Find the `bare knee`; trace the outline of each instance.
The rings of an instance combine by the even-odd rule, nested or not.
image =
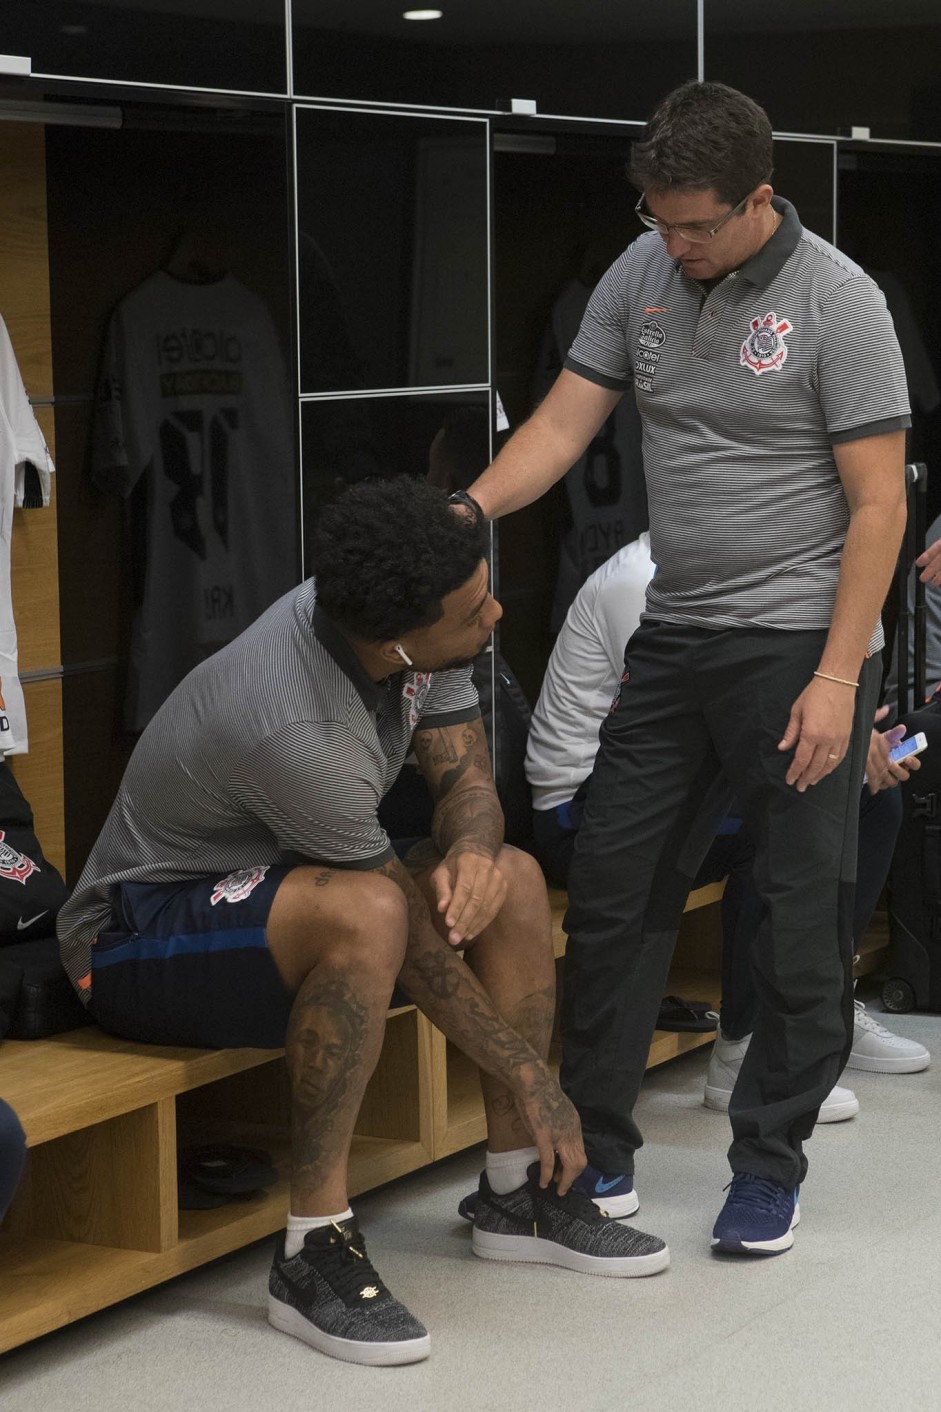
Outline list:
[[[403,964],[408,934],[408,902],[397,883],[377,873],[302,867],[293,870],[284,880],[273,903],[268,924],[268,945],[282,978],[291,990],[297,990],[311,970],[321,965],[356,974],[381,986],[392,984]],[[322,881],[329,870],[328,882]]]
[[[548,913],[548,894],[544,875],[538,863],[529,853],[505,844],[499,855],[498,864],[507,882],[508,890],[502,913],[510,909],[524,916],[533,914],[541,920],[544,913]]]

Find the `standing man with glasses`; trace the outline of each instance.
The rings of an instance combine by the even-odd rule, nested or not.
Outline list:
[[[566,472],[626,391],[635,396],[643,424],[652,557],[657,566],[640,626],[627,645],[622,681],[605,723],[571,873],[563,1018],[563,1086],[578,1109],[599,1192],[630,1193],[636,1152],[642,1142],[633,1111],[688,889],[725,805],[723,776],[733,791],[756,844],[755,878],[768,910],[753,963],[761,1012],[730,1103],[732,1182],[711,1238],[716,1250],[770,1255],[791,1247],[807,1162],[801,1147],[849,1054],[853,1031],[851,964],[857,804],[880,677],[881,608],[896,560],[905,518],[903,463],[909,409],[901,356],[883,295],[858,265],[801,225],[795,208],[772,191],[772,132],[766,113],[748,97],[721,84],[690,82],[663,100],[633,151],[629,177],[642,194],[636,212],[647,228],[601,279],[557,382],[469,493],[480,514],[492,519],[530,503]]]

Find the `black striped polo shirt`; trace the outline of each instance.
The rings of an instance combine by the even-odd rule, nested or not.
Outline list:
[[[836,248],[803,228],[791,203],[775,197],[772,205],[783,216],[777,231],[755,255],[709,290],[684,274],[658,233],[645,233],[613,264],[594,291],[565,367],[612,391],[632,388],[642,417],[652,556],[658,567],[648,591],[645,617],[709,628],[756,626],[796,630],[829,627],[849,513],[832,446],[911,425],[902,356],[884,297],[870,277]],[[882,646],[881,624],[875,624],[870,649]]]
[[[84,999],[93,937],[110,920],[113,885],[127,881],[166,882],[235,871],[257,865],[319,861],[350,868],[376,868],[393,855],[390,841],[377,819],[377,806],[399,773],[417,726],[446,726],[480,716],[470,667],[433,673],[400,672],[379,683],[371,680],[348,643],[316,604],[314,580],[309,580],[277,602],[233,642],[194,669],[173,692],[144,731],[132,755],[114,803],[70,900],[59,914],[58,929],[64,966]]]

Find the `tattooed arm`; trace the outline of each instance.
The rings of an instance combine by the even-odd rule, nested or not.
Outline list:
[[[506,883],[496,861],[503,842],[504,821],[493,778],[482,721],[478,719],[451,726],[417,730],[413,742],[417,759],[435,800],[431,837],[444,861],[432,876],[439,912],[444,915],[449,944],[458,947],[479,934],[496,915],[506,898]]]
[[[424,898],[401,861],[393,859],[375,871],[395,881],[406,895],[409,908],[409,934],[405,960],[398,979],[414,1002],[451,1041],[510,1091],[539,1152],[543,1187],[551,1180],[557,1153],[560,1162],[559,1189],[563,1194],[586,1163],[578,1115],[545,1064],[530,1044],[507,1024],[468,965],[436,932]]]

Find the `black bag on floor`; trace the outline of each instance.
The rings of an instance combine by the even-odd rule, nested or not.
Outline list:
[[[924,549],[926,469],[921,463],[906,468],[909,507],[908,522],[897,574],[899,613],[896,637],[898,659],[899,719],[906,725],[906,736],[923,731],[928,745],[920,757],[920,769],[899,786],[903,801],[903,820],[896,844],[888,881],[888,905],[890,940],[882,998],[886,1010],[900,1014],[914,1009],[941,1010],[941,699],[925,704],[925,588],[916,573],[914,607],[909,606],[908,579],[914,559]],[[909,676],[909,623],[914,616],[914,681]]]

